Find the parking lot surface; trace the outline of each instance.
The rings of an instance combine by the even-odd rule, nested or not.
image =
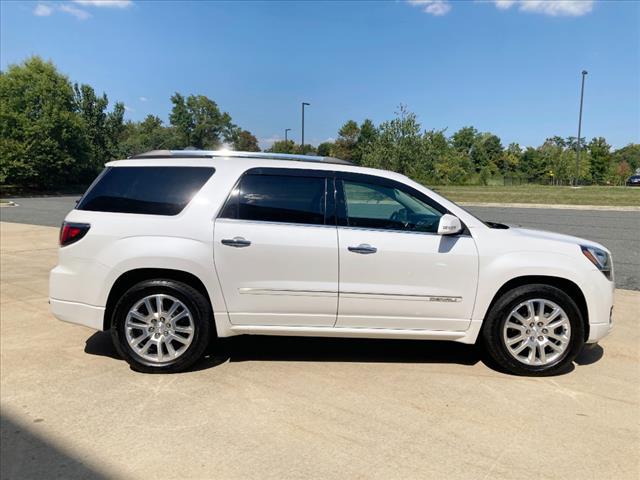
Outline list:
[[[640,211],[569,210],[545,208],[524,208],[466,207],[469,211],[483,220],[507,223],[511,225],[557,232],[589,239],[601,243],[611,250],[613,254],[616,286],[623,289],[640,290]],[[13,200],[20,206],[0,208],[1,221],[59,227],[69,210],[74,208],[78,196],[61,197],[19,198]]]
[[[553,378],[520,378],[496,372],[482,362],[476,347],[444,342],[256,337],[238,337],[221,342],[193,371],[174,375],[146,375],[132,372],[111,347],[109,335],[56,321],[49,313],[47,302],[47,274],[56,261],[57,228],[0,222],[0,350],[1,478],[170,478],[219,479],[350,478],[544,479],[549,478],[637,479],[640,474],[640,334],[639,330],[640,292],[616,291],[615,330],[597,346],[582,353],[573,371]]]

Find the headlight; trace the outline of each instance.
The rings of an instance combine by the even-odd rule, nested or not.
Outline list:
[[[580,247],[582,252],[587,259],[592,263],[610,280],[612,279],[612,265],[611,256],[605,251],[596,247],[586,246],[581,245]]]

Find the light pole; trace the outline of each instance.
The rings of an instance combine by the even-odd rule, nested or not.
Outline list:
[[[583,102],[584,90],[585,78],[588,73],[585,69],[581,72],[582,74],[581,90],[580,101],[579,118],[578,131],[577,146],[576,167],[575,186],[579,185],[579,176],[581,145],[581,126],[582,120]]]
[[[291,131],[291,128],[287,128],[286,130],[285,128],[285,145],[288,141],[288,131]]]
[[[301,140],[301,148],[304,153],[304,139],[305,119],[305,106],[310,106],[310,103],[304,102],[302,102],[302,119]]]

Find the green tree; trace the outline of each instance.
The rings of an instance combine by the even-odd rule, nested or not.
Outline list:
[[[639,168],[640,168],[640,144],[634,143],[630,144],[613,152],[612,157],[612,161],[616,163],[627,162],[632,172]]]
[[[75,83],[74,90],[76,108],[84,124],[83,130],[88,148],[88,157],[86,162],[79,166],[79,180],[83,183],[90,182],[101,169],[106,162],[114,159],[119,156],[121,136],[124,130],[124,105],[117,102],[112,112],[107,112],[108,100],[106,93],[98,97],[92,87],[84,84],[79,86]]]
[[[578,137],[570,136],[563,141],[563,145],[562,146],[570,149],[574,151],[577,151],[577,145],[578,147],[577,138]],[[581,149],[584,149],[586,144],[585,137],[581,137],[581,143],[580,141]],[[558,138],[562,138],[560,137],[551,137],[555,139]]]
[[[470,156],[473,149],[479,136],[478,131],[473,127],[470,126],[462,128],[453,134],[451,140],[452,146],[458,151]]]
[[[469,161],[468,156],[450,147],[446,154],[435,161],[433,172],[434,181],[441,184],[462,184],[469,180],[470,175],[472,168]]]
[[[259,152],[260,149],[257,138],[250,132],[246,130],[239,130],[234,134],[233,146],[235,151]]]
[[[394,119],[381,124],[374,142],[364,152],[362,158],[362,165],[393,170],[406,175],[417,177],[424,174],[421,170],[421,161],[423,157],[424,143],[420,132],[421,127],[415,114],[409,111],[406,106],[401,105]]]
[[[70,184],[77,181],[79,172],[83,170],[89,154],[83,119],[77,112],[73,88],[67,77],[59,73],[53,64],[38,57],[31,57],[21,64],[9,66],[6,72],[0,73],[0,180],[4,183],[45,188],[62,184]]]
[[[178,139],[173,128],[164,126],[162,120],[158,117],[153,115],[149,115],[141,122],[127,122],[124,126],[124,130],[121,136],[120,149],[122,157],[127,157],[148,151],[160,149],[179,149],[182,145]]]
[[[357,123],[353,120],[349,120],[339,129],[337,138],[334,144],[332,155],[338,158],[351,161],[357,156],[357,144],[360,134],[360,129]]]
[[[353,160],[358,165],[362,163],[362,157],[364,153],[375,141],[379,132],[373,122],[369,119],[365,119],[360,126],[359,130],[360,130],[355,149]]]
[[[320,144],[319,144],[317,148],[317,154],[320,156],[325,156],[325,157],[333,155],[334,143],[330,142],[324,142]]]
[[[219,147],[223,141],[233,143],[233,135],[235,128],[228,113],[220,111],[216,103],[212,100],[202,95],[191,95],[185,99],[182,95],[176,92],[171,98],[173,106],[170,116],[170,123],[175,128],[177,137],[182,144],[183,148],[188,146],[200,149],[214,149]]]
[[[316,153],[316,148],[314,147],[310,144],[306,144],[302,145],[297,145],[294,152],[293,153],[304,155],[315,155]]]
[[[611,157],[610,152],[610,146],[603,137],[592,138],[592,140],[587,147],[591,158],[590,169],[592,180],[597,183],[604,183],[609,171]]]
[[[453,150],[448,158],[452,165],[458,165],[458,168],[465,170],[464,178],[469,179],[472,173],[476,170],[473,164],[473,159],[472,155],[476,146],[480,139],[480,135],[475,127],[467,126],[461,128],[450,137],[450,145]],[[463,181],[460,174],[457,173],[455,183],[460,183]],[[483,173],[482,178],[488,178],[489,171]],[[451,175],[446,175],[450,182],[454,182]]]
[[[540,179],[544,179],[549,181],[553,184],[559,184],[569,179],[569,172],[567,162],[567,156],[563,154],[565,151],[563,147],[564,143],[563,139],[559,137],[547,139],[543,145],[538,148],[539,155],[544,169],[544,173],[539,175]]]
[[[544,179],[546,175],[545,170],[545,163],[538,149],[531,147],[527,147],[523,153],[520,164],[520,170],[530,182],[532,181]]]
[[[267,152],[276,153],[280,153],[291,154],[298,153],[298,147],[294,141],[290,140],[284,141],[286,140],[276,140],[268,150],[267,148]]]
[[[507,148],[504,153],[504,158],[503,172],[515,172],[519,170],[519,168],[523,153],[522,149],[518,143],[511,143]]]
[[[500,138],[495,135],[488,133],[484,133],[476,137],[476,141],[471,151],[471,159],[477,171],[485,170],[491,176],[498,171],[503,165],[503,147]]]
[[[460,157],[451,155],[449,142],[445,135],[443,130],[431,130],[424,133],[422,137],[423,149],[422,147],[421,158],[416,161],[420,163],[421,172],[419,177],[425,181],[432,178],[442,183],[452,183],[451,177],[455,176],[454,171],[455,166],[453,160]]]
[[[630,165],[626,160],[622,160],[621,162],[616,164],[615,170],[613,173],[614,183],[617,185],[624,185],[627,178],[631,175],[632,171]]]

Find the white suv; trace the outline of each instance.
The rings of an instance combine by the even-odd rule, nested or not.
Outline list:
[[[61,228],[59,262],[50,276],[50,304],[56,318],[100,330],[110,330],[118,352],[137,370],[147,372],[177,372],[199,360],[212,338],[249,334],[450,340],[470,344],[481,342],[497,365],[510,373],[531,375],[552,374],[567,368],[586,343],[595,343],[610,331],[614,284],[610,252],[600,244],[568,236],[483,222],[455,204],[401,174],[358,167],[334,158],[220,151],[156,151],[109,163],[68,216]]]

